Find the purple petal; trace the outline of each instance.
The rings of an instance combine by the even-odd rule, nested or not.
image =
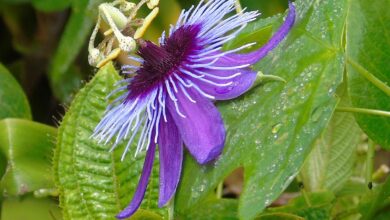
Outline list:
[[[170,112],[189,151],[200,164],[204,164],[214,159],[222,153],[225,140],[225,130],[221,116],[217,109],[212,102],[201,95],[195,90],[187,88],[188,93],[196,103],[191,102],[187,96],[181,92],[175,94],[177,98],[178,109],[177,109],[173,100],[167,98],[167,106]],[[178,113],[179,110],[185,118]]]
[[[168,110],[166,115],[167,123],[163,120],[160,121],[159,134],[158,140],[160,160],[160,183],[159,200],[158,204],[160,208],[167,203],[173,196],[175,192],[180,178],[183,156],[183,142],[180,136],[179,130],[177,128]]]
[[[206,93],[215,97],[215,100],[227,100],[235,98],[241,95],[251,88],[256,79],[256,72],[246,68],[235,70],[226,70],[223,71],[219,70],[204,70],[210,75],[220,76],[224,77],[228,76],[232,76],[236,74],[240,74],[230,79],[217,79],[207,76],[206,76],[201,79],[190,79],[194,82]],[[203,80],[211,81],[218,84],[212,84]],[[224,66],[221,63],[220,66]],[[219,65],[218,63],[215,65]]]
[[[128,206],[116,216],[119,219],[124,219],[129,217],[135,213],[139,207],[144,197],[145,193],[149,180],[153,165],[155,152],[155,144],[152,140],[146,155],[142,173],[132,200]]]
[[[230,54],[224,57],[227,59],[232,63],[235,65],[251,64],[255,64],[256,63],[263,58],[281,42],[287,35],[290,31],[294,24],[296,15],[295,12],[295,8],[294,4],[290,2],[289,5],[289,12],[283,24],[278,30],[265,45],[256,51],[250,53],[244,54]]]

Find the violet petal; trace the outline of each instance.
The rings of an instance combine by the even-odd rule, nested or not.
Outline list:
[[[179,130],[174,122],[172,117],[167,110],[166,115],[167,123],[163,120],[160,121],[158,143],[159,147],[160,163],[160,179],[159,200],[158,204],[160,208],[167,203],[173,196],[175,192],[180,178],[183,156],[183,142],[180,136]]]
[[[256,63],[263,58],[281,42],[287,35],[289,33],[295,22],[296,13],[295,12],[295,8],[294,4],[290,2],[289,5],[289,12],[284,22],[280,28],[278,30],[264,46],[257,50],[256,51],[245,54],[230,54],[225,56],[225,58],[235,65],[254,64]]]
[[[144,197],[145,193],[149,180],[150,175],[152,170],[154,160],[155,150],[156,144],[152,141],[151,140],[145,159],[143,169],[140,180],[139,180],[137,188],[133,196],[133,198],[129,205],[115,217],[119,218],[117,219],[124,219],[129,217],[135,213],[139,207]]]
[[[195,90],[193,89],[187,89],[188,93],[196,103],[191,102],[183,93],[178,93],[176,94],[179,110],[175,108],[175,102],[168,98],[167,106],[178,128],[182,138],[190,153],[194,156],[198,163],[204,164],[214,159],[222,153],[225,140],[225,128],[220,114],[212,102],[204,97]],[[185,117],[184,119],[177,111],[180,111]]]
[[[215,97],[215,100],[227,100],[235,98],[241,95],[251,88],[256,79],[256,72],[246,68],[235,70],[208,70],[208,74],[219,76],[224,76],[240,74],[230,79],[217,79],[207,76],[206,76],[201,79],[190,79],[194,82],[206,93]],[[214,81],[212,82],[219,84],[219,85],[209,83],[204,81],[205,80]]]

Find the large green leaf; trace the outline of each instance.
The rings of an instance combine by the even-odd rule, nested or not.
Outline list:
[[[357,0],[350,4],[347,25],[347,46],[346,50],[348,59],[357,65],[348,64],[348,76],[349,88],[352,102],[355,107],[384,110],[385,111],[390,111],[390,96],[378,88],[361,74],[366,70],[374,77],[381,81],[385,84],[390,85],[390,31],[390,14],[387,9],[390,7],[390,1],[386,0],[379,0],[375,1],[365,0]],[[386,149],[390,149],[390,118],[381,116],[376,116],[357,114],[355,115],[360,126],[369,136],[373,140]]]
[[[22,89],[18,83],[8,70],[0,63],[0,119],[9,117],[18,118],[24,118],[31,119],[31,115],[30,108],[28,101]]]
[[[351,113],[335,112],[326,129],[319,139],[316,140],[314,148],[301,171],[300,175],[306,190],[313,191],[330,190],[334,192],[342,188],[345,183],[352,174],[352,168],[355,162],[356,154],[356,150],[361,136],[361,132],[352,114]],[[346,89],[346,86],[342,86],[339,90],[338,93],[341,99],[338,105],[339,107],[350,106],[350,103]]]
[[[328,123],[336,104],[334,94],[342,78],[344,64],[343,59],[342,36],[346,14],[346,2],[335,0],[313,1],[304,0],[296,2],[298,14],[297,23],[288,37],[281,45],[258,64],[254,68],[268,74],[275,74],[284,78],[288,83],[269,83],[253,89],[244,96],[233,101],[220,103],[219,107],[225,120],[227,131],[227,140],[223,154],[215,163],[208,166],[200,166],[187,154],[184,167],[182,180],[176,198],[176,211],[185,214],[190,207],[200,202],[231,172],[239,166],[243,166],[245,179],[243,192],[240,198],[239,207],[239,217],[243,219],[252,219],[281,194],[297,174],[305,159],[311,150],[312,144]],[[281,17],[273,27],[275,30],[282,21]],[[247,31],[254,31],[249,26]],[[235,41],[241,41],[240,36]]]
[[[7,162],[7,168],[5,173],[1,180],[1,192],[11,196],[20,195],[40,189],[45,188],[53,188],[54,186],[53,177],[50,172],[51,168],[51,155],[53,151],[56,133],[56,129],[52,127],[27,120],[17,119],[5,119],[0,121],[0,152]]]
[[[61,216],[61,211],[56,201],[50,198],[42,198],[38,199],[30,195],[22,198],[10,198],[3,201],[2,207],[2,211],[0,216],[2,220],[16,220],[20,219],[41,220],[53,220],[57,219],[58,220],[62,219]]]
[[[122,144],[113,153],[108,152],[111,146],[99,144],[90,137],[94,129],[104,114],[107,104],[106,97],[114,87],[115,82],[120,78],[111,63],[104,66],[95,76],[76,96],[62,122],[58,132],[57,147],[54,160],[54,167],[57,185],[60,191],[60,203],[63,209],[65,219],[115,219],[115,215],[130,202],[139,178],[143,164],[144,155],[134,158],[134,151],[130,151],[122,163],[120,159],[126,143]],[[148,191],[141,208],[152,210],[157,209],[158,183],[158,170],[154,169]],[[160,210],[162,215],[164,210]],[[154,167],[158,164],[158,160]]]

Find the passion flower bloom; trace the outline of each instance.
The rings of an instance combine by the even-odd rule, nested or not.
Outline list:
[[[213,104],[214,100],[227,100],[235,98],[247,91],[253,84],[256,78],[256,72],[251,69],[251,65],[255,64],[280,43],[289,32],[294,23],[295,17],[295,9],[292,3],[289,4],[289,13],[281,27],[263,47],[253,52],[242,54],[236,52],[253,45],[249,44],[232,50],[223,51],[222,46],[227,42],[235,38],[244,27],[258,16],[257,12],[244,12],[229,16],[235,9],[233,0],[210,0],[206,3],[200,2],[196,7],[191,7],[188,11],[183,10],[176,25],[171,26],[168,37],[163,33],[158,45],[148,41],[141,45],[136,57],[130,57],[141,65],[127,65],[122,68],[123,73],[135,75],[119,82],[121,86],[109,95],[122,94],[108,108],[104,117],[96,128],[93,136],[102,142],[107,143],[114,139],[112,150],[123,140],[128,140],[122,159],[123,159],[135,137],[138,137],[136,153],[147,150],[142,173],[136,190],[131,203],[116,217],[123,218],[131,216],[139,207],[143,199],[149,180],[155,155],[156,144],[159,148],[160,170],[160,185],[158,206],[163,206],[172,198],[176,190],[180,177],[183,158],[183,149],[184,145],[199,164],[204,164],[214,160],[221,154],[224,146],[226,133],[221,115]]]

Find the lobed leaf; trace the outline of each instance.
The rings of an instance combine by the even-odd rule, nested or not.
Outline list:
[[[336,104],[335,92],[342,79],[344,68],[342,36],[346,14],[346,2],[335,0],[314,1],[302,0],[296,2],[297,10],[297,23],[288,37],[281,45],[255,66],[255,70],[260,70],[267,74],[277,75],[285,79],[287,83],[270,83],[254,88],[244,96],[233,101],[219,103],[219,108],[223,115],[227,129],[227,137],[225,149],[218,161],[208,166],[199,166],[192,158],[187,155],[184,167],[182,180],[176,198],[176,212],[181,213],[186,213],[190,207],[202,202],[227,175],[239,166],[243,166],[245,171],[244,189],[239,202],[239,218],[246,219],[252,219],[281,194],[297,174],[305,159],[311,151],[313,142],[321,133],[328,123]],[[274,31],[279,25],[281,21],[280,15],[273,26]],[[249,26],[247,32],[253,31]],[[235,41],[241,41],[240,36]]]

